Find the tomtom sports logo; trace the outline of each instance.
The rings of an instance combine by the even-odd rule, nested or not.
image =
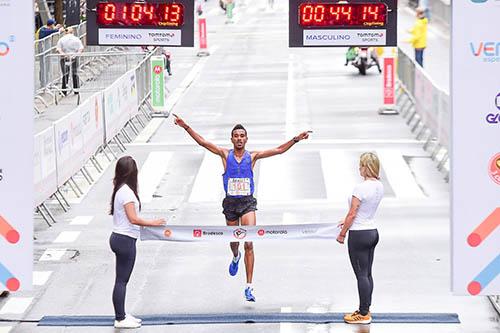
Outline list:
[[[157,66],[154,67],[154,70],[155,74],[160,74],[162,71],[163,70],[162,67],[157,65]]]
[[[173,232],[169,229],[165,229],[164,234],[165,237],[167,238],[171,237],[172,233]]]
[[[0,41],[0,57],[2,56],[6,56],[10,51],[9,43],[8,45],[6,42]]]
[[[488,169],[490,177],[496,184],[500,185],[500,153],[497,153],[490,161]]]
[[[471,42],[469,43],[470,49],[474,57],[482,58],[484,62],[500,62],[500,42],[486,41],[482,41],[478,43]]]
[[[240,228],[233,230],[233,236],[238,239],[243,239],[245,238],[247,233],[246,229]]]
[[[193,237],[197,238],[201,238],[202,236],[202,230],[200,229],[194,229],[193,232]]]

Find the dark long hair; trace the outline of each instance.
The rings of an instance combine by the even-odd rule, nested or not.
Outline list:
[[[114,201],[116,193],[125,183],[131,188],[139,202],[139,211],[141,208],[141,203],[140,199],[138,195],[138,170],[137,165],[134,159],[130,156],[124,156],[119,159],[116,164],[115,171],[115,176],[113,182],[114,187],[111,199],[110,208],[110,215],[114,215]]]

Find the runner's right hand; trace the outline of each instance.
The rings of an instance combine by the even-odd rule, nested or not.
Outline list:
[[[187,126],[188,125],[184,122],[185,121],[178,116],[179,115],[174,114],[172,115],[176,118],[174,118],[174,124],[175,124],[183,128],[186,128]]]

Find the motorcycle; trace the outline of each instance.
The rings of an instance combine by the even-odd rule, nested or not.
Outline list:
[[[360,75],[366,75],[366,71],[373,66],[377,66],[379,73],[383,72],[381,71],[380,65],[378,61],[378,57],[376,53],[372,48],[366,47],[350,47],[347,52],[346,56],[346,60],[345,67],[350,63],[359,70]]]

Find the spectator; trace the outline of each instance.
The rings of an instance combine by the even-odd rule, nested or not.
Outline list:
[[[424,14],[424,9],[417,7],[416,14],[417,19],[415,24],[412,29],[407,31],[412,35],[410,39],[407,40],[407,42],[411,43],[415,51],[415,59],[418,64],[423,68],[423,54],[426,47],[427,41],[427,32],[428,20]]]
[[[171,53],[163,48],[162,46],[161,50],[163,57],[164,55],[165,63],[165,68],[167,72],[169,75],[170,76],[172,75],[171,70]]]
[[[63,94],[66,95],[67,91],[66,89],[69,78],[70,66],[71,66],[72,77],[74,92],[76,94],[80,93],[75,89],[79,89],[79,79],[77,71],[78,69],[78,60],[77,55],[83,51],[84,47],[82,43],[78,37],[74,36],[72,27],[65,28],[65,34],[58,42],[56,47],[57,51],[61,56],[60,64],[63,76],[62,81],[62,86]]]
[[[39,9],[39,7],[37,3],[35,2],[34,6],[35,18],[34,16],[35,22],[35,32],[37,32],[43,25],[43,23]]]
[[[53,19],[48,19],[46,25],[41,27],[38,31],[37,33],[38,35],[38,39],[42,39],[54,33],[58,32],[61,26],[62,25],[55,25],[56,23],[57,22]]]

